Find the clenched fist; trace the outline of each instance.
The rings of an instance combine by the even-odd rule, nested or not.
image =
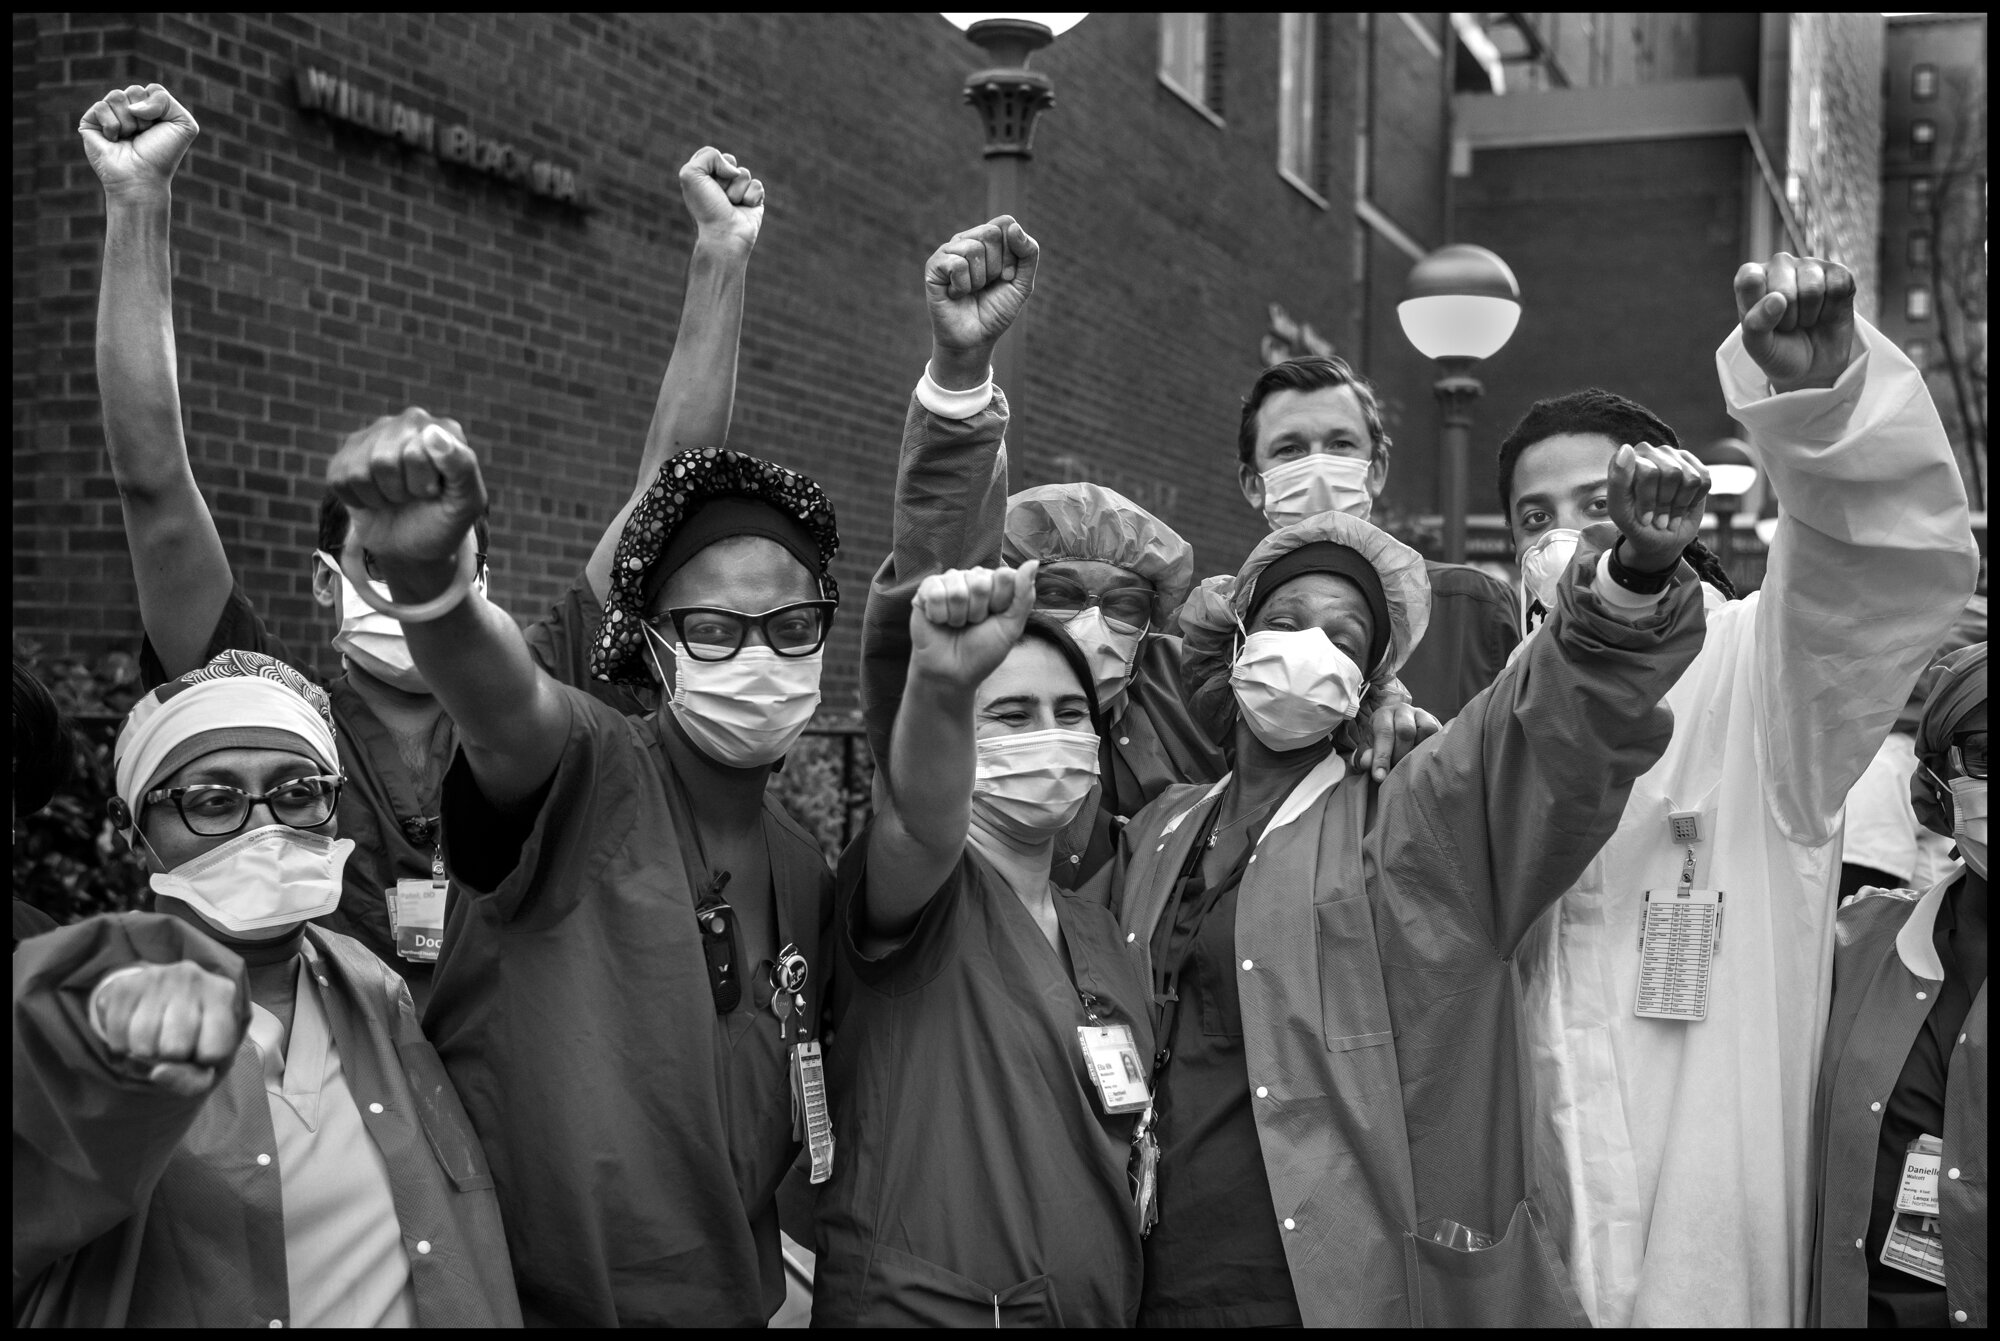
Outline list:
[[[1856,279],[1840,263],[1779,252],[1767,264],[1745,263],[1737,273],[1733,284],[1746,351],[1765,373],[1775,393],[1831,387],[1854,358]]]
[[[706,146],[698,150],[679,171],[679,180],[685,206],[697,227],[698,241],[731,243],[747,249],[754,247],[760,232],[766,195],[764,185],[730,155]]]
[[[171,964],[145,964],[111,973],[92,992],[89,1009],[91,1024],[114,1057],[150,1066],[148,1080],[181,1095],[199,1094],[214,1083],[217,1068],[234,1055],[248,1026],[237,983],[186,960]]]
[[[77,127],[88,158],[108,195],[166,190],[183,156],[200,132],[195,119],[158,83],[112,90],[87,110]]]
[[[452,559],[461,548],[465,535],[486,509],[486,494],[479,466],[456,420],[436,418],[415,407],[394,416],[386,416],[347,438],[333,458],[328,471],[328,488],[352,513],[351,541],[377,560],[423,564]]]
[[[1689,543],[1698,538],[1709,488],[1708,469],[1687,450],[1643,444],[1621,446],[1612,459],[1607,504],[1611,519],[1624,539],[1626,554],[1622,561],[1634,571],[1656,573],[1674,566]]]
[[[1040,561],[1032,560],[1016,568],[951,570],[924,578],[914,597],[910,623],[912,643],[911,674],[971,691],[1000,666],[1021,635],[1035,602],[1034,577]]]
[[[1039,246],[1011,216],[1004,215],[958,234],[936,250],[926,262],[924,283],[934,340],[934,362],[977,369],[982,375],[995,345],[1018,317],[1033,291],[1039,260]]]

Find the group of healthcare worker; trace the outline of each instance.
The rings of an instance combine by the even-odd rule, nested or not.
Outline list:
[[[890,543],[862,612],[862,701],[877,773],[873,816],[833,871],[766,786],[817,710],[840,542],[830,496],[809,476],[726,445],[746,263],[763,216],[764,187],[731,157],[703,149],[680,176],[698,232],[681,327],[633,494],[564,600],[526,632],[486,596],[486,484],[460,424],[413,408],[351,433],[330,462],[314,591],[340,617],[344,676],[323,690],[290,665],[235,582],[182,440],[168,277],[169,188],[195,120],[156,84],[107,94],[80,128],[108,199],[99,383],[139,581],[152,689],[120,734],[116,822],[149,868],[158,908],[29,936],[16,950],[17,1323],[761,1325],[785,1299],[779,1185],[809,1187],[818,1325],[1601,1325],[1984,1320],[1984,666],[1947,665],[1915,739],[1931,799],[1965,861],[1919,901],[1872,893],[1835,918],[1842,806],[1972,589],[1977,564],[1963,485],[1919,374],[1854,311],[1854,279],[1838,264],[1781,254],[1734,277],[1739,324],[1716,354],[1722,394],[1763,462],[1783,510],[1763,590],[1740,600],[1699,540],[1708,476],[1656,415],[1604,390],[1540,401],[1501,444],[1497,473],[1523,586],[1426,560],[1369,521],[1391,450],[1368,382],[1339,359],[1298,359],[1260,375],[1242,406],[1238,482],[1273,527],[1235,574],[1207,578],[1174,528],[1097,483],[1009,490],[1005,400],[990,355],[1034,295],[1042,251],[1007,215],[954,235],[923,268],[933,348],[906,415]],[[1943,1228],[1903,1205],[1926,1169]]]

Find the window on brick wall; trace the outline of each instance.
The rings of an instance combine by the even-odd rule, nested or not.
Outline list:
[[[1910,180],[1909,207],[1913,212],[1928,213],[1932,210],[1935,185],[1934,179],[1927,177],[1917,177]]]
[[[1907,288],[1905,294],[1905,318],[1911,321],[1924,321],[1930,318],[1932,311],[1932,295],[1928,286],[1912,285]]]
[[[1282,175],[1324,207],[1320,144],[1325,130],[1320,62],[1322,15],[1315,13],[1281,13],[1278,106],[1278,166]]]
[[[1160,81],[1220,125],[1223,113],[1222,14],[1166,13],[1160,14]]]
[[[1928,232],[1914,231],[1907,236],[1907,263],[1913,266],[1925,266],[1931,263],[1931,236]]]
[[[1911,96],[1916,101],[1928,101],[1936,98],[1938,85],[1938,71],[1936,66],[1931,64],[1919,64],[1913,67],[1911,79]]]
[[[1906,355],[1920,371],[1926,370],[1931,348],[1926,340],[1919,338],[1905,340],[1904,348]]]
[[[1910,133],[1910,147],[1913,158],[1919,161],[1929,161],[1932,156],[1936,139],[1936,123],[1927,119],[1919,119],[1912,123]]]

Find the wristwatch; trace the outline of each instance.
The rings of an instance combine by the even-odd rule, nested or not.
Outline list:
[[[1621,562],[1619,555],[1624,541],[1622,536],[1607,554],[1608,573],[1611,579],[1627,590],[1642,595],[1653,595],[1665,590],[1674,575],[1674,565],[1656,573],[1646,573],[1634,571]]]

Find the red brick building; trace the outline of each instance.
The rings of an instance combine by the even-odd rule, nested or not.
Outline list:
[[[857,600],[887,543],[889,497],[905,401],[928,349],[919,270],[931,247],[984,215],[980,131],[959,90],[984,55],[936,15],[382,16],[70,15],[14,17],[14,626],[57,655],[133,646],[137,625],[128,555],[103,451],[92,352],[103,216],[100,192],[73,134],[78,115],[109,87],[160,80],[193,110],[204,131],[175,185],[175,312],[193,465],[245,585],[285,636],[331,660],[328,622],[309,596],[308,561],[326,457],[344,433],[410,404],[459,417],[482,456],[493,496],[495,597],[524,617],[558,594],[628,490],[672,336],[690,239],[674,171],[704,141],[734,152],[767,182],[772,202],[752,272],[733,445],[811,472],[829,487],[843,519],[842,585]],[[1232,483],[1237,400],[1265,358],[1267,341],[1325,340],[1382,379],[1399,443],[1391,500],[1410,511],[1435,510],[1428,371],[1397,333],[1392,312],[1410,258],[1444,241],[1447,16],[1098,15],[1035,56],[1059,97],[1040,127],[1023,216],[1048,255],[1025,350],[1016,483],[1092,477],[1134,494],[1194,540],[1204,570],[1234,567],[1262,529]],[[1203,18],[1200,49],[1176,52],[1192,94],[1163,79],[1163,23]],[[850,705],[856,608],[829,655],[829,706]],[[345,109],[303,110],[297,77],[307,68],[350,87]],[[1289,61],[1294,134],[1280,147],[1280,63]],[[562,200],[562,170],[574,172],[585,207]]]

